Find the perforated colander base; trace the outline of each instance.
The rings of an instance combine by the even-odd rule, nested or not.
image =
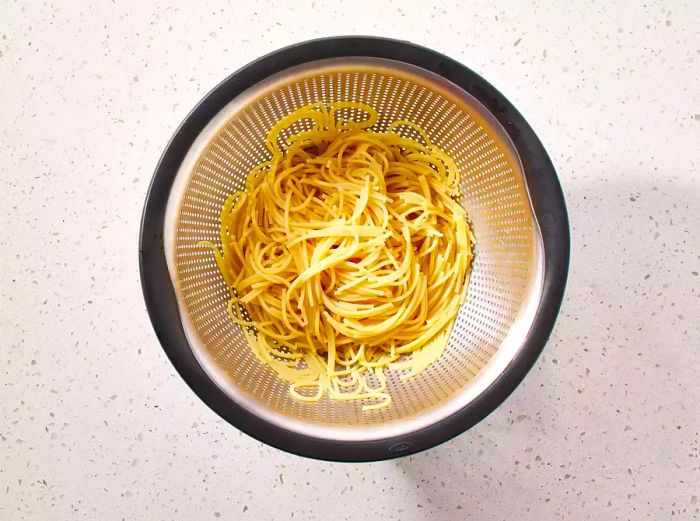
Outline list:
[[[245,92],[223,109],[200,135],[181,166],[168,203],[165,228],[166,255],[188,339],[206,372],[235,400],[276,425],[315,436],[342,439],[374,439],[408,432],[443,419],[477,397],[503,370],[516,353],[529,328],[542,290],[542,248],[539,230],[533,214],[518,157],[500,125],[471,96],[436,75],[402,63],[377,59],[361,58],[316,62],[287,70]],[[394,400],[389,408],[362,413],[362,401],[340,402],[324,398],[318,403],[299,402],[288,395],[288,385],[254,358],[239,328],[232,323],[226,312],[228,293],[210,251],[197,245],[202,239],[219,243],[219,214],[224,201],[231,192],[242,189],[249,169],[271,157],[265,146],[265,136],[272,125],[289,112],[313,102],[357,101],[371,105],[380,113],[375,129],[383,132],[392,121],[407,119],[421,125],[432,141],[452,155],[461,171],[461,200],[472,222],[477,244],[467,299],[454,326],[446,352],[427,371],[406,381],[388,372],[388,389]]]

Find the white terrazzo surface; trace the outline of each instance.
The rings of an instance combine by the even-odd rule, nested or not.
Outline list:
[[[495,9],[486,2],[449,2],[432,9],[427,2],[345,2],[299,1],[292,3],[89,1],[9,2],[0,3],[0,520],[335,520],[692,519],[700,517],[700,172],[700,3],[694,1],[591,3],[509,1]],[[318,36],[347,33],[384,35],[415,41],[454,56],[486,77],[521,109],[551,154],[567,196],[572,226],[572,265],[566,300],[552,338],[535,368],[506,403],[471,431],[436,449],[399,461],[360,465],[316,463],[263,446],[222,421],[193,395],[165,358],[148,321],[139,285],[137,238],[144,195],[160,151],[191,107],[212,87],[239,66],[280,46]]]

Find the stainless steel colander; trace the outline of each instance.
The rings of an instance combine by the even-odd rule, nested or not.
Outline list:
[[[235,73],[215,89],[189,115],[168,146],[158,166],[146,203],[141,236],[141,270],[146,302],[161,343],[182,376],[204,401],[231,423],[259,439],[286,450],[313,457],[340,460],[375,460],[406,454],[435,445],[470,427],[496,407],[514,388],[534,362],[552,328],[562,298],[568,266],[569,238],[565,206],[556,175],[543,147],[525,121],[502,95],[477,75],[441,54],[403,42],[371,38],[334,38],[303,43],[274,53]],[[392,121],[409,119],[419,124],[435,143],[452,155],[461,170],[461,200],[471,219],[478,244],[466,302],[460,311],[446,353],[420,376],[405,381],[388,372],[388,386],[394,402],[386,409],[362,413],[360,401],[342,402],[324,398],[318,403],[299,402],[288,395],[288,385],[254,357],[239,328],[231,322],[226,312],[228,293],[210,251],[197,245],[200,240],[218,241],[219,213],[228,194],[242,188],[249,169],[269,157],[264,138],[273,124],[294,109],[315,102],[331,103],[341,101],[368,103],[380,112],[376,130],[385,130]]]

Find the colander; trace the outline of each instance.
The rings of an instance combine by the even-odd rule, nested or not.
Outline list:
[[[551,331],[564,293],[569,257],[569,233],[565,202],[553,167],[540,141],[520,114],[496,89],[468,68],[434,51],[401,41],[363,37],[344,37],[309,41],[271,53],[231,75],[204,98],[187,117],[166,147],[151,183],[143,215],[140,242],[140,269],[146,304],[158,338],[178,372],[203,401],[227,421],[257,439],[286,451],[316,458],[343,461],[370,461],[405,455],[434,446],[468,429],[496,408],[518,384],[535,361]],[[363,412],[361,401],[333,401],[325,397],[318,403],[299,402],[288,394],[288,385],[254,357],[238,327],[226,316],[228,293],[209,249],[197,245],[200,240],[219,241],[219,212],[227,195],[242,188],[246,175],[257,163],[269,159],[264,137],[275,122],[295,109],[313,102],[327,103],[353,101],[369,104],[379,111],[378,131],[396,120],[411,120],[420,125],[434,142],[452,155],[461,170],[461,201],[470,216],[476,240],[476,253],[467,298],[458,315],[445,353],[426,372],[407,380],[388,372],[388,388],[394,400],[390,408]]]

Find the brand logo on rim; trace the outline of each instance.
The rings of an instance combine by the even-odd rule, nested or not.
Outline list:
[[[393,445],[388,448],[389,452],[396,454],[408,451],[412,446],[410,443],[406,442],[400,442]]]

